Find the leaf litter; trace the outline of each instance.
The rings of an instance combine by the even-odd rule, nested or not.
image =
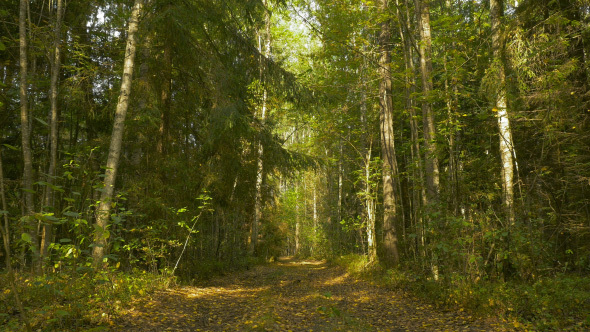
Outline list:
[[[274,264],[259,266],[247,271],[219,278],[203,286],[179,287],[156,293],[129,304],[128,308],[119,318],[112,322],[112,331],[269,331],[429,331],[512,331],[508,324],[496,318],[485,319],[474,317],[459,309],[439,309],[400,290],[393,290],[377,286],[349,275],[342,268],[330,265],[324,261],[299,261],[284,257]]]

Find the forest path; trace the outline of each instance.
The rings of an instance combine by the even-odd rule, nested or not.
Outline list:
[[[504,327],[490,321],[478,320],[463,312],[436,309],[401,291],[393,291],[350,276],[344,270],[321,261],[297,261],[284,257],[276,263],[214,280],[205,287],[181,287],[158,293],[130,304],[129,310],[113,327],[112,331],[348,331],[509,331]]]

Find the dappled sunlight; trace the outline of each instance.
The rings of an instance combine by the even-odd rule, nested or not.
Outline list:
[[[317,261],[310,260],[306,260],[298,263],[298,265],[309,265],[316,266],[326,264],[326,262],[325,260]]]
[[[181,287],[153,294],[152,298],[145,298],[132,303],[122,319],[114,323],[112,331],[140,331],[144,332],[167,331],[384,331],[461,331],[456,322],[469,322],[469,331],[505,331],[497,326],[492,329],[458,312],[442,313],[400,293],[375,286],[351,276],[340,268],[331,266],[322,261],[297,261],[283,258],[276,263],[266,266],[258,266],[248,271],[214,280],[211,285],[199,287]]]
[[[186,289],[186,292],[184,294],[188,298],[198,298],[206,296],[218,296],[216,295],[226,296],[243,297],[252,296],[260,292],[267,291],[271,286],[264,286],[266,287],[248,288],[202,288]]]
[[[338,276],[330,279],[324,282],[323,283],[324,286],[333,286],[339,284],[341,284],[346,281],[347,278],[349,278],[349,273],[345,273],[343,274]]]
[[[362,291],[355,291],[350,293],[351,300],[355,302],[366,303],[370,302],[374,299],[376,294],[372,294],[368,292],[370,291],[364,290],[360,290]]]

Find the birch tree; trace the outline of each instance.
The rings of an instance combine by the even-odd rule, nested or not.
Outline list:
[[[118,100],[108,156],[103,190],[101,194],[99,205],[96,214],[96,227],[93,250],[92,254],[93,258],[93,265],[98,268],[103,260],[105,249],[109,235],[107,228],[109,224],[111,204],[112,202],[117,171],[121,152],[121,148],[124,131],[124,125],[129,102],[136,49],[136,38],[142,6],[142,0],[135,0],[129,23],[120,95]]]
[[[512,225],[515,219],[514,206],[514,180],[513,142],[508,112],[506,96],[506,88],[505,65],[503,57],[503,52],[502,27],[501,19],[503,15],[503,5],[502,0],[490,0],[490,14],[492,33],[492,40],[493,56],[494,62],[497,67],[497,85],[498,87],[494,102],[493,111],[496,115],[498,123],[499,133],[499,147],[502,167],[501,168],[503,195],[503,202],[507,219],[508,225]]]

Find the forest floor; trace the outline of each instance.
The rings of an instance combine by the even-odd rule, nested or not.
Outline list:
[[[159,292],[131,303],[121,317],[113,322],[111,331],[331,331],[510,331],[508,325],[497,319],[476,318],[458,309],[438,309],[401,291],[384,288],[356,278],[348,274],[341,268],[322,261],[299,261],[283,257],[278,262],[216,279],[203,286],[179,287]]]

